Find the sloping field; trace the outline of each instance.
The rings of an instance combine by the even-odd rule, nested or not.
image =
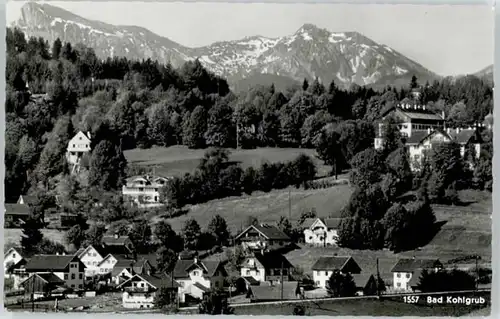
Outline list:
[[[155,166],[157,174],[169,176],[182,175],[187,172],[193,172],[206,151],[202,149],[198,150],[189,149],[184,146],[174,146],[170,147],[155,147],[148,149],[138,149],[128,150],[123,153],[129,163],[144,166]],[[243,150],[228,149],[231,153],[230,160],[241,163],[242,167],[245,168],[250,166],[259,167],[262,163],[267,162],[289,161],[295,159],[299,154],[303,153],[310,156],[316,164],[318,171],[318,176],[325,176],[331,169],[324,165],[322,161],[317,158],[315,150],[310,149],[288,148],[257,148],[259,149]]]
[[[256,217],[260,222],[277,222],[281,216],[289,217],[289,204],[291,204],[291,219],[298,219],[303,211],[309,210],[315,208],[319,217],[339,217],[341,210],[347,202],[351,193],[351,188],[346,185],[339,185],[331,188],[315,190],[307,190],[290,188],[290,194],[288,190],[278,190],[267,193],[256,193],[249,196],[235,197],[218,200],[214,200],[207,203],[191,206],[187,215],[182,216],[167,220],[176,231],[180,231],[185,221],[190,218],[194,218],[202,227],[206,226],[214,215],[218,214],[225,218],[229,228],[233,233],[239,231],[246,222],[250,216]]]

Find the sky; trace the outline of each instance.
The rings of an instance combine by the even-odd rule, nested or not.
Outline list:
[[[270,37],[277,37],[293,34],[305,23],[311,23],[332,32],[357,31],[379,43],[387,45],[442,76],[474,73],[493,63],[494,55],[494,13],[490,5],[473,5],[345,4],[307,4],[237,3],[141,2],[89,2],[51,1],[50,4],[61,7],[85,18],[117,25],[135,25],[144,27],[160,35],[186,46],[195,47],[207,45],[217,41],[237,40],[247,36],[259,35]],[[8,24],[19,17],[21,6],[26,2],[16,1],[7,3],[6,14]]]

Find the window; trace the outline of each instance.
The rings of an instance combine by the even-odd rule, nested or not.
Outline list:
[[[71,284],[71,288],[75,288],[75,285],[73,284]]]
[[[247,276],[251,275],[250,274],[250,270],[247,270],[246,273]]]
[[[79,289],[82,289],[83,287],[82,283],[81,285],[80,283],[78,286]]]
[[[401,278],[401,274],[399,273],[396,274],[397,278]]]
[[[144,188],[139,188],[139,191],[142,192],[144,191]]]
[[[397,287],[401,287],[401,283],[398,282],[397,285]]]
[[[216,281],[215,283],[214,281],[214,285],[217,289],[218,288],[218,284],[220,284]]]
[[[71,273],[71,279],[75,279],[76,277],[77,276],[73,273],[72,275]]]
[[[141,288],[145,286],[144,283],[141,282],[140,285]]]
[[[256,270],[256,275],[260,275],[260,271],[258,270]]]
[[[410,278],[410,274],[408,272],[406,275],[407,280],[408,279]]]
[[[68,274],[64,274],[64,279],[67,280],[68,280]]]
[[[83,275],[81,272],[79,275],[79,279],[83,279]]]
[[[16,254],[14,253],[12,254],[13,258],[16,258]]]
[[[73,144],[73,148],[75,148],[75,144]]]
[[[319,281],[315,281],[315,285],[318,286],[320,285],[320,282]]]

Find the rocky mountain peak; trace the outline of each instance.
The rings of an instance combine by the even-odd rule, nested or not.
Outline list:
[[[435,74],[387,46],[379,44],[358,32],[330,32],[311,23],[303,24],[295,33],[275,38],[253,35],[246,36],[240,40],[223,41],[199,48],[189,48],[181,45],[142,27],[134,26],[118,26],[84,18],[52,5],[29,2],[21,8],[21,18],[14,24],[30,36],[45,37],[50,43],[59,37],[63,42],[82,43],[94,49],[97,55],[103,58],[114,56],[122,56],[132,59],[150,58],[179,67],[184,62],[198,58],[205,67],[215,73],[226,77],[234,85],[242,81],[252,82],[251,78],[256,78],[261,83],[266,76],[275,81],[281,79],[300,82],[305,78],[310,79],[319,78],[324,84],[334,80],[340,85],[349,85],[353,83],[361,85],[383,85],[400,81],[407,84],[414,73],[423,81],[435,78]]]

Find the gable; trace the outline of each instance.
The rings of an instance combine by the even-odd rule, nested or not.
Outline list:
[[[70,141],[70,143],[77,144],[86,143],[90,144],[90,139],[81,131],[79,131]]]
[[[327,228],[327,227],[320,218],[317,218],[315,222],[311,225],[310,229],[313,230],[316,228],[320,227],[323,228]]]

